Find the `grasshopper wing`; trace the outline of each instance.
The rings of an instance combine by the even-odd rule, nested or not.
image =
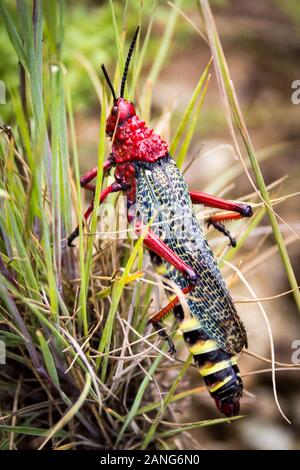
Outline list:
[[[170,248],[180,256],[183,261],[193,268],[199,277],[188,302],[191,313],[201,322],[201,326],[211,339],[216,341],[220,348],[232,354],[240,352],[245,345],[247,348],[247,338],[244,326],[238,315],[229,292],[213,254],[203,234],[202,230],[193,210],[186,183],[175,163],[170,156],[151,164],[137,163],[136,168],[137,186],[136,191],[137,215],[146,225],[153,216],[152,229],[159,235]],[[182,288],[188,285],[186,279],[173,267],[167,263],[167,276]]]

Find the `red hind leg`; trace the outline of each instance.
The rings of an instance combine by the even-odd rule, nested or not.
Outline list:
[[[172,310],[178,305],[180,301],[178,296],[174,297],[165,307],[158,312],[149,320],[148,324],[152,324],[153,326],[158,332],[161,337],[166,340],[169,346],[169,353],[173,355],[176,351],[175,347],[171,339],[168,335],[164,329],[162,323],[161,325],[161,320]],[[190,285],[182,289],[182,294],[186,294],[192,291],[194,287],[193,285]]]
[[[231,235],[222,222],[225,221],[240,219],[244,217],[250,217],[253,215],[253,211],[250,205],[234,202],[222,199],[202,192],[198,192],[192,191],[190,195],[192,202],[196,204],[202,204],[206,206],[225,210],[226,211],[231,211],[212,215],[208,221],[208,226],[212,225],[216,229],[222,233],[229,238],[231,246],[236,247],[236,241]]]
[[[155,234],[149,229],[144,239],[144,245],[153,253],[160,258],[172,265],[186,277],[190,284],[181,291],[185,294],[192,291],[199,275],[191,268]],[[177,295],[176,297],[169,302],[168,305],[161,310],[155,315],[149,321],[159,333],[169,344],[169,354],[175,354],[175,348],[172,341],[163,328],[160,322],[180,301]],[[140,234],[143,228],[141,224],[137,223],[136,226],[136,231]]]
[[[230,201],[202,192],[192,191],[188,194],[190,194],[191,199],[194,204],[202,204],[206,206],[224,210],[231,211],[238,213],[243,217],[248,217],[252,216],[253,212],[251,206],[246,204]]]
[[[180,303],[180,300],[178,296],[176,296],[162,309],[153,316],[149,321],[150,323],[154,324],[161,321],[164,317]],[[188,294],[189,293],[193,290],[194,286],[190,285],[182,289],[182,293],[184,294]]]
[[[198,276],[197,275],[194,270],[190,267],[173,251],[149,228],[143,241],[143,242],[146,247],[164,260],[168,262],[184,275],[192,285],[196,282]],[[135,228],[137,233],[141,234],[143,227],[140,223],[136,223]]]
[[[160,258],[172,265],[186,277],[190,284],[190,285],[183,289],[183,293],[188,293],[193,289],[198,277],[197,273],[191,268],[172,250],[155,234],[150,229],[149,228],[143,241],[145,246],[153,253]],[[159,333],[159,335],[167,341],[169,345],[169,353],[174,355],[175,351],[174,344],[161,325],[160,320],[180,302],[177,296],[163,309],[151,318],[150,322]],[[136,225],[136,230],[138,234],[141,234],[143,228],[142,224],[138,222]]]

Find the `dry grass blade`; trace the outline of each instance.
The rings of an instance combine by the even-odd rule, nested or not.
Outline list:
[[[266,323],[269,336],[270,344],[271,355],[272,367],[272,375],[273,391],[276,404],[279,411],[283,418],[290,424],[291,424],[290,420],[286,416],[282,410],[278,398],[276,385],[275,362],[275,353],[273,337],[270,324],[268,318],[264,309],[262,305],[258,300],[256,295],[254,291],[239,269],[230,263],[226,262],[226,264],[230,266],[236,273],[241,280],[245,285],[253,297],[253,298],[257,300],[257,304],[261,312]]]
[[[70,409],[62,418],[49,432],[46,438],[40,446],[38,450],[40,450],[44,448],[48,441],[64,427],[65,427],[68,422],[77,414],[79,410],[83,405],[88,395],[90,389],[91,383],[91,378],[89,374],[86,375],[85,385],[80,396],[77,401]]]

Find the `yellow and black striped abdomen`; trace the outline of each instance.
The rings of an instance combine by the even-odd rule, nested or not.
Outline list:
[[[211,395],[214,399],[219,410],[227,416],[233,416],[238,414],[240,407],[239,402],[242,395],[243,387],[241,376],[237,364],[237,358],[229,353],[219,348],[216,342],[210,338],[201,327],[201,322],[192,316],[185,320],[181,304],[174,308],[174,313],[183,334],[184,339],[190,352],[193,354],[195,363]]]

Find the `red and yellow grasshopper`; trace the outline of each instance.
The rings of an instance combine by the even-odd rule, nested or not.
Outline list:
[[[134,225],[138,235],[149,222],[154,213],[158,213],[159,230],[149,228],[143,242],[150,252],[154,261],[165,265],[167,277],[183,290],[184,294],[192,293],[186,300],[191,314],[187,318],[177,296],[158,313],[151,318],[150,322],[157,328],[161,329],[160,322],[172,309],[189,350],[194,356],[194,360],[205,383],[219,410],[227,416],[239,414],[243,386],[236,356],[247,343],[247,336],[212,252],[193,212],[192,204],[201,204],[226,211],[210,216],[209,223],[229,237],[231,245],[235,246],[235,241],[221,222],[253,215],[251,206],[221,199],[202,192],[189,191],[182,175],[168,151],[168,145],[137,116],[134,104],[123,97],[130,62],[139,30],[134,35],[128,54],[120,87],[120,98],[116,96],[114,88],[103,64],[102,70],[113,97],[113,105],[106,124],[106,133],[112,140],[112,149],[108,159],[104,164],[104,172],[115,166],[115,181],[101,192],[100,202],[104,201],[110,193],[121,191],[126,194],[128,207],[128,221]],[[96,190],[91,181],[97,174],[97,168],[93,168],[81,178],[81,186],[92,191]],[[79,231],[78,226],[68,239],[69,247],[78,235]],[[84,215],[87,220],[93,209],[93,200]],[[164,333],[170,344],[172,350],[172,343]]]

